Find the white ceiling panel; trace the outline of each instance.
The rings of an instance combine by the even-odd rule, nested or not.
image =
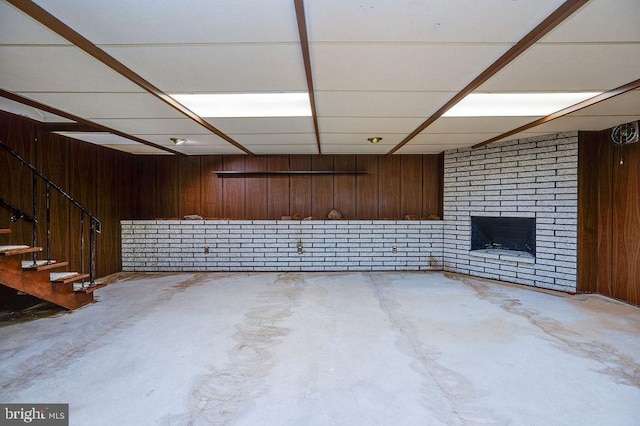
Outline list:
[[[309,35],[312,41],[349,41],[372,42],[381,41],[404,42],[440,42],[444,43],[463,42],[516,42],[561,4],[562,0],[542,0],[530,1],[494,0],[473,1],[463,0],[427,1],[370,0],[362,1],[325,0],[305,1],[308,16]]]
[[[252,146],[260,145],[261,146],[273,144],[284,145],[310,145],[315,147],[317,146],[314,133],[304,133],[302,134],[232,134],[230,136],[243,145]]]
[[[637,19],[631,18],[640,16],[640,0],[591,0],[584,6],[543,39],[542,42],[592,42],[596,43],[609,42],[640,42],[640,27]]]
[[[179,1],[163,0],[140,0],[118,1],[90,0],[36,0],[38,4],[96,44],[141,44],[258,42],[298,42],[298,37],[293,0],[272,0],[266,1],[244,0],[183,0]]]
[[[375,145],[370,143],[364,144],[348,144],[330,143],[328,144],[323,144],[323,154],[327,155],[338,154],[358,154],[379,155],[386,154],[391,148],[391,147],[379,144]]]
[[[371,118],[376,117],[407,118],[425,118],[429,116],[455,95],[455,92],[412,92],[366,91],[355,92],[351,91],[317,91],[316,96],[316,104],[319,117],[360,117]]]
[[[317,154],[317,146],[308,144],[302,145],[284,145],[274,144],[272,145],[258,145],[254,146],[248,145],[247,146],[254,154],[259,155],[268,155],[291,154],[307,154],[312,155]]]
[[[98,62],[78,48],[61,46],[0,46],[0,88],[16,92],[48,91],[67,92],[142,92],[143,90],[104,65]]]
[[[96,123],[131,134],[172,134],[177,137],[181,137],[185,135],[200,134],[209,134],[209,131],[191,119],[185,118],[121,118],[119,119],[93,119]]]
[[[37,121],[44,122],[74,122],[67,119],[32,107],[1,97],[0,98],[0,110],[9,112],[18,115],[30,118]]]
[[[432,134],[426,134],[422,133],[401,148],[397,153],[404,153],[405,148],[409,149],[409,146],[415,147],[421,145],[425,146],[432,145],[451,146],[455,147],[466,146],[470,146],[485,141],[502,133],[500,132],[496,132],[492,133],[478,133],[460,134],[454,133]]]
[[[188,137],[188,142],[181,145],[176,145],[171,142],[170,138],[176,136],[171,134],[161,135],[136,134],[135,136],[158,145],[168,147],[178,152],[191,153],[191,152],[207,150],[212,154],[244,154],[241,150],[232,145],[215,135],[193,135]]]
[[[314,84],[317,91],[334,90],[349,91],[358,90],[381,91],[459,91],[509,49],[509,45],[458,44],[448,45],[403,44],[399,45],[375,44],[311,44],[311,60],[314,71]]]
[[[369,133],[372,137],[379,133],[386,133],[407,134],[420,125],[425,120],[422,118],[396,118],[378,117],[374,118],[364,117],[355,118],[351,117],[320,117],[318,121],[322,133]]]
[[[466,148],[470,145],[464,143],[440,144],[434,142],[427,144],[408,144],[399,149],[395,154],[401,155],[414,154],[439,154],[444,151],[456,149],[461,148]]]
[[[630,114],[640,114],[640,90],[634,90],[612,98],[608,100],[583,109],[571,114],[571,116],[595,116],[618,115],[622,116]]]
[[[572,117],[568,116],[545,123],[529,130],[537,132],[550,133],[558,133],[577,130],[586,131],[598,131],[610,128],[620,124],[626,123],[640,119],[640,114],[636,115],[622,116],[577,117]]]
[[[295,133],[314,133],[313,121],[311,117],[283,117],[255,118],[211,118],[205,119],[211,124],[220,130],[228,134],[252,134]]]
[[[445,134],[449,133],[456,134],[462,134],[506,132],[536,120],[541,117],[440,117],[422,133],[425,134]]]
[[[636,44],[554,44],[536,45],[479,88],[478,92],[533,91],[606,91],[638,79],[640,66],[640,43]]]
[[[291,91],[306,91],[307,88],[301,51],[297,44],[279,44],[273,45],[176,46],[178,45],[126,47],[107,47],[106,51],[128,67],[167,93],[233,93]]]
[[[11,5],[5,2],[0,2],[0,39],[0,45],[7,44],[17,44],[21,45],[36,44],[63,44],[61,45],[70,44],[66,40],[52,32],[38,22],[29,17]]]
[[[183,118],[181,114],[155,97],[147,93],[57,93],[25,93],[24,96],[48,105],[55,105],[60,109],[89,119],[104,118]]]

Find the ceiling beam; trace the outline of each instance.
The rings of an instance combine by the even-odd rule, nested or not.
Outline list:
[[[556,112],[497,136],[472,146],[473,149],[479,148],[532,128],[562,117],[580,110],[586,108],[636,89],[640,88],[640,79],[639,79],[596,96]]]
[[[94,131],[111,133],[118,136],[152,147],[177,155],[184,156],[185,154],[163,146],[156,144],[126,133],[99,124],[83,118],[36,101],[5,90],[0,88],[0,96],[13,101],[53,114],[77,122],[71,124],[86,126],[95,129]]]
[[[251,151],[215,127],[145,79],[126,66],[58,19],[40,6],[29,0],[6,0],[11,4],[26,14],[76,46],[116,72],[187,117],[249,155],[254,155]]]
[[[583,6],[588,0],[567,0],[559,7],[492,64],[439,109],[417,128],[386,154],[391,155],[423,131],[466,96],[474,91],[523,53],[534,44]]]
[[[318,150],[318,154],[322,155],[319,129],[315,99],[315,94],[312,75],[312,70],[310,60],[310,52],[304,6],[304,0],[294,0],[301,47],[305,70],[308,90],[312,114],[313,122]]]

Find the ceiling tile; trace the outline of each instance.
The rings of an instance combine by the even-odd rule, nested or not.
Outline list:
[[[36,0],[38,4],[96,44],[140,44],[257,42],[294,42],[298,40],[298,35],[293,0],[271,0],[267,1],[243,0],[186,0],[178,1],[139,0],[124,2],[115,2],[100,0]]]
[[[533,91],[606,91],[638,79],[638,69],[640,69],[640,43],[636,44],[560,44],[547,44],[534,46],[478,89],[479,92]]]
[[[180,118],[184,116],[149,93],[58,93],[23,93],[24,96],[48,105],[54,105],[61,110],[90,119],[105,118]]]
[[[541,40],[545,43],[570,42],[640,42],[640,27],[637,19],[640,15],[640,2],[636,0],[592,0],[565,21],[557,28]]]
[[[143,90],[104,65],[100,63],[76,47],[55,46],[51,47],[33,46],[0,46],[0,87],[6,90],[17,92],[36,92],[40,91],[69,92],[142,92]]]
[[[440,44],[434,45],[415,44],[409,45],[364,44],[311,44],[311,60],[314,71],[314,83],[316,90],[368,91],[459,91],[509,49],[510,45],[457,44],[449,45]]]
[[[316,96],[316,104],[319,117],[352,117],[379,118],[385,117],[396,118],[426,118],[456,94],[452,92],[418,92],[362,91],[358,92],[350,91],[317,91]]]
[[[110,54],[147,80],[167,93],[242,93],[284,91],[306,91],[307,87],[300,47],[296,44],[277,44],[271,45],[261,44],[257,45],[192,46],[174,45],[127,47],[109,47],[104,49]]]
[[[470,1],[466,0],[430,1],[382,1],[370,0],[362,1],[323,0],[306,2],[307,17],[311,41],[347,41],[376,42],[380,41],[401,42],[409,41],[414,42],[516,42],[561,4],[562,0],[543,0],[529,1],[497,0]]]

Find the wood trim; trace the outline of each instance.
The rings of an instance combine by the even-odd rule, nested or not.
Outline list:
[[[319,129],[315,99],[314,89],[310,59],[310,53],[304,6],[304,0],[294,0],[297,22],[300,38],[300,42],[303,58],[310,102],[315,133],[318,151],[318,155],[322,155]]]
[[[97,129],[93,131],[101,131],[110,133],[145,145],[178,155],[186,155],[182,153],[128,134],[99,124],[72,114],[27,98],[0,88],[0,96],[28,106],[75,121],[80,125],[86,126]]]
[[[85,133],[98,132],[103,132],[95,127],[77,123],[57,122],[43,122],[41,128],[43,132],[51,133],[54,132],[80,132]]]
[[[241,177],[247,175],[313,175],[311,174],[320,175],[352,175],[367,174],[367,171],[341,171],[319,170],[282,171],[270,171],[265,170],[261,171],[214,171],[218,176],[231,177]]]
[[[22,0],[7,0],[14,6],[26,14],[101,62],[116,72],[187,117],[249,155],[254,155],[251,151],[215,127],[133,71],[120,62],[44,9],[32,1]]]
[[[479,148],[521,132],[575,112],[594,105],[630,91],[640,88],[640,79],[638,79],[596,96],[546,116],[517,128],[472,146],[473,149]]]
[[[530,47],[588,2],[590,0],[567,0],[559,7],[492,64],[439,109],[423,123],[386,154],[391,155],[423,131],[439,118],[447,111],[487,81],[523,53]]]

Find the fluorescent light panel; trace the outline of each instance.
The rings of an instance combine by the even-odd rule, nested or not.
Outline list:
[[[600,94],[599,92],[582,92],[580,93],[476,93],[468,95],[460,102],[443,114],[443,117],[498,117],[521,116],[545,116]]]
[[[308,93],[290,92],[286,93],[265,93],[217,94],[173,94],[172,97],[198,115],[202,117],[218,118],[239,117],[296,117],[312,115]]]

